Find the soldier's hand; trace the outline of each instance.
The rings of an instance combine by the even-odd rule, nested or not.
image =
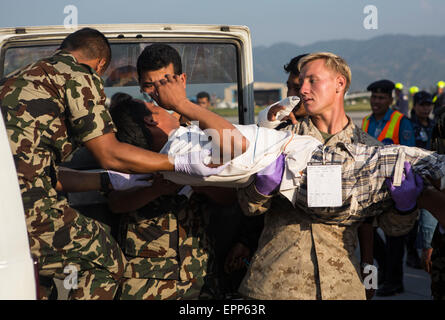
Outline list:
[[[390,179],[388,177],[385,181],[393,199],[395,203],[395,208],[400,211],[408,211],[412,209],[416,206],[417,199],[422,191],[424,186],[422,178],[418,175],[413,173],[412,168],[409,162],[404,162],[404,168],[405,172],[402,177],[402,185],[395,187]]]
[[[255,186],[260,193],[264,195],[269,195],[278,188],[282,180],[283,173],[285,165],[285,155],[281,154],[276,160],[263,169],[257,173],[255,182]]]
[[[280,105],[275,105],[271,107],[268,112],[267,117],[269,121],[274,121],[278,120],[276,118],[278,112],[284,109],[285,109],[285,107]],[[290,119],[292,123],[292,124],[296,124],[297,122],[294,112],[292,111],[286,116],[281,119],[281,122],[284,122]]]
[[[276,120],[276,116],[278,112],[285,109],[285,107],[278,104],[271,107],[268,112],[267,117],[269,121],[274,121]]]
[[[282,120],[283,122],[286,121],[291,120],[292,125],[293,124],[297,124],[297,122],[296,117],[294,112],[292,110],[292,112],[288,114],[290,115],[284,117]]]

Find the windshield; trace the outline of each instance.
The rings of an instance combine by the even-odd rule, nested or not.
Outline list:
[[[189,99],[196,102],[197,93],[206,92],[210,97],[210,109],[224,116],[234,123],[238,123],[238,70],[237,45],[229,43],[195,43],[167,42],[178,51],[181,57],[183,66],[183,72],[187,74],[187,94]],[[115,92],[125,92],[139,99],[143,98],[139,90],[136,66],[137,59],[142,50],[152,42],[140,42],[138,43],[112,43],[112,60],[104,76],[105,92],[109,100]],[[57,49],[59,45],[41,45],[37,46],[10,46],[5,53],[3,75],[8,75],[15,70],[44,57],[49,56]]]

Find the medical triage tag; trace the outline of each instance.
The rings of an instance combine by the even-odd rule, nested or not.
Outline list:
[[[334,164],[328,164],[324,165],[320,164],[321,165],[307,165],[307,195],[308,207],[338,207],[342,205],[342,176],[341,172],[342,166]]]

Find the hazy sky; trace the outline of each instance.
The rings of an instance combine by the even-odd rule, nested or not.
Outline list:
[[[252,42],[254,46],[264,45],[268,46],[278,42],[289,42],[301,45],[323,40],[350,39],[367,39],[384,34],[435,35],[444,35],[445,1],[441,0],[268,0],[99,0],[47,0],[31,1],[20,0],[8,1],[2,0],[0,6],[0,27],[32,26],[39,25],[62,25],[66,16],[63,9],[68,5],[75,5],[78,11],[78,24],[126,23],[179,23],[202,24],[245,25],[250,28],[252,35]],[[372,4],[377,10],[377,20],[370,20],[369,12],[364,13],[364,8]],[[365,29],[364,22],[367,18],[368,23],[377,23],[377,29]]]

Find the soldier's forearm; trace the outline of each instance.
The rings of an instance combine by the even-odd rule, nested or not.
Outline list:
[[[100,173],[92,172],[84,172],[70,169],[62,167],[59,167],[58,175],[58,179],[56,187],[56,191],[71,192],[83,192],[87,191],[100,190],[101,186]]]
[[[113,213],[125,213],[137,210],[143,207],[160,196],[160,194],[155,188],[150,187],[146,188],[142,188],[137,190],[129,191],[114,191],[109,194],[108,200],[108,205],[110,209]]]
[[[119,142],[115,137],[114,133],[109,133],[90,140],[85,142],[85,146],[90,150],[96,159],[104,169],[110,169],[127,173],[149,173],[159,171],[174,171],[174,163],[170,162],[167,155],[163,154],[160,154],[139,148],[129,144]]]

